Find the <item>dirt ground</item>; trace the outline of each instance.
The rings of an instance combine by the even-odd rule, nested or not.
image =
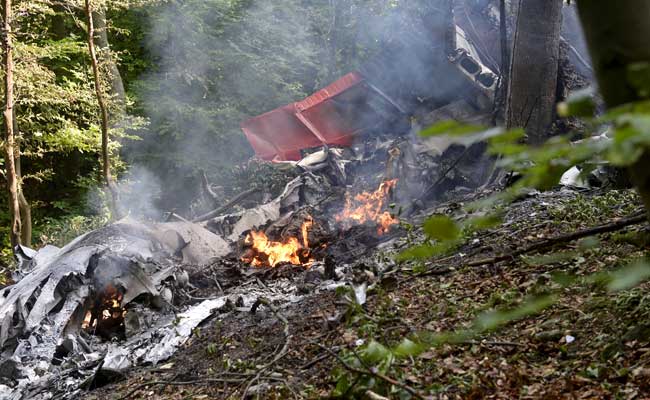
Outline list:
[[[563,242],[538,253],[531,253],[494,263],[470,267],[472,261],[512,251],[532,242],[621,219],[641,210],[637,196],[631,191],[577,192],[564,189],[542,194],[535,193],[512,204],[501,225],[473,235],[456,252],[436,260],[402,263],[388,276],[368,278],[376,284],[363,308],[351,306],[342,293],[333,292],[304,298],[301,302],[282,308],[262,306],[255,313],[232,310],[206,321],[171,359],[160,365],[134,369],[121,376],[105,378],[120,380],[89,392],[85,399],[213,399],[262,398],[266,399],[343,397],[388,398],[510,399],[603,398],[640,399],[650,397],[650,285],[644,284],[628,291],[609,292],[594,277],[603,272],[614,270],[645,254],[650,238],[643,225],[635,225],[595,237]],[[523,303],[528,296],[551,291],[558,296],[558,302],[542,311],[517,319],[494,331],[482,333],[463,341],[431,347],[417,356],[394,359],[383,374],[398,385],[342,368],[343,355],[353,353],[373,340],[390,347],[419,332],[451,332],[467,328],[478,315],[489,309],[509,309]],[[458,216],[459,203],[440,206],[436,211]],[[418,241],[419,235],[412,232],[402,240],[403,247]],[[417,395],[409,394],[403,387],[412,388]],[[566,284],[561,277],[574,277]]]

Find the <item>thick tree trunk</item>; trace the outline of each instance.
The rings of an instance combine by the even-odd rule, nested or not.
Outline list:
[[[13,125],[14,88],[13,75],[13,59],[12,36],[11,26],[12,20],[12,4],[11,0],[5,0],[3,4],[2,14],[3,24],[3,52],[5,101],[4,116],[5,140],[5,162],[10,211],[11,217],[10,238],[13,250],[16,245],[21,244],[21,227],[20,210],[18,197],[19,189],[14,156],[16,147]]]
[[[519,0],[517,26],[515,31],[510,74],[509,92],[506,110],[506,126],[511,127],[522,127],[526,129],[530,144],[539,144],[545,141],[555,114],[555,107],[560,40],[563,0]]]
[[[589,48],[601,92],[608,107],[614,107],[641,99],[638,92],[628,81],[628,68],[633,64],[641,62],[650,63],[650,46],[647,41],[650,36],[650,3],[646,0],[620,0],[616,1],[600,0],[583,0],[578,3],[578,9]],[[650,150],[646,151],[638,162],[629,169],[631,177],[643,200],[646,209],[650,214]]]
[[[102,66],[104,67],[110,81],[111,105],[109,108],[109,116],[112,123],[118,122],[126,110],[126,94],[121,76],[114,58],[111,53],[108,38],[105,11],[93,11],[92,14],[94,26],[94,40],[97,47],[97,53]]]
[[[88,27],[88,35],[87,39],[94,79],[95,90],[101,117],[101,132],[102,138],[101,142],[102,174],[111,196],[111,212],[113,218],[121,218],[122,216],[119,210],[118,190],[112,178],[110,165],[109,142],[109,121],[107,105],[106,104],[101,83],[101,79],[94,42],[95,31],[94,24],[93,11],[89,0],[85,0],[85,9]]]

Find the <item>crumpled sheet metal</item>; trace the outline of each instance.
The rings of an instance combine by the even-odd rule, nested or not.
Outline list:
[[[183,249],[191,253],[190,261],[208,261],[200,257],[201,252],[210,257],[222,256],[231,251],[224,240],[201,227],[191,227],[176,223],[150,226],[126,219],[111,226],[80,236],[61,249],[49,245],[34,255],[24,270],[29,272],[15,284],[0,291],[0,350],[4,346],[7,340],[20,332],[21,336],[34,330],[43,320],[63,299],[66,293],[74,290],[76,286],[87,285],[91,282],[83,282],[88,273],[88,267],[93,257],[99,257],[96,270],[100,272],[115,269],[108,274],[120,284],[128,289],[122,302],[126,304],[142,293],[158,294],[155,286],[160,283],[153,281],[151,276],[132,262],[147,263],[158,260],[168,260],[173,249],[169,249],[158,239],[164,230],[175,229],[190,242],[196,242],[194,247]],[[24,321],[24,326],[12,326],[14,317],[17,312],[19,321]],[[163,279],[170,274],[157,273],[156,277]],[[121,263],[125,264],[117,268],[114,264]],[[79,279],[72,283],[75,276]]]
[[[130,339],[126,343],[116,344],[111,344],[105,357],[102,368],[112,370],[123,370],[140,363],[156,364],[167,359],[173,355],[177,348],[186,342],[196,327],[215,312],[226,304],[228,296],[223,296],[218,298],[204,301],[188,309],[174,318],[169,316],[158,321],[157,326]]]
[[[79,248],[69,247],[69,245],[60,250],[56,257],[50,257],[51,261],[42,265],[36,265],[35,270],[16,284],[0,291],[0,348],[2,348],[9,337],[18,333],[14,330],[20,327],[12,327],[14,315],[18,311],[20,321],[24,321],[25,325],[22,333],[32,331],[61,300],[61,296],[57,290],[57,288],[63,279],[74,276],[82,276],[86,274],[90,258],[100,250],[96,247],[83,246]],[[32,307],[28,307],[28,303],[34,300],[34,295],[36,300]]]
[[[322,177],[307,172],[287,183],[282,193],[276,198],[270,202],[257,207],[236,213],[218,217],[204,223],[205,228],[225,238],[232,243],[237,242],[244,232],[264,226],[273,221],[277,221],[284,214],[304,206],[313,205],[325,199],[330,193],[329,186]]]
[[[156,364],[161,361],[168,359],[176,350],[180,346],[187,340],[197,326],[211,315],[215,310],[224,306],[227,301],[227,296],[223,296],[216,299],[206,300],[199,304],[178,315],[175,323],[165,329],[164,337],[152,348],[148,351],[144,359],[145,362]]]
[[[48,373],[58,347],[65,337],[76,334],[81,325],[85,305],[91,303],[90,294],[102,291],[107,283],[124,289],[123,305],[127,304],[141,294],[146,293],[156,297],[162,280],[170,277],[174,268],[170,251],[157,240],[150,227],[129,220],[125,220],[81,236],[63,248],[46,247],[43,252],[36,253],[24,268],[30,272],[15,284],[0,291],[0,368],[3,376],[23,384],[32,383]]]
[[[183,261],[190,264],[203,265],[209,264],[214,259],[226,256],[231,251],[229,243],[220,236],[195,223],[181,222],[168,222],[155,225],[156,235],[162,243],[168,244],[168,237],[167,232],[172,231],[178,234],[182,238],[183,246],[179,251],[183,258]]]

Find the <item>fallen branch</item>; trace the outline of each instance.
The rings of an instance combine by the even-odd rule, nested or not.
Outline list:
[[[217,208],[219,203],[219,197],[212,189],[209,183],[206,172],[203,170],[201,170],[201,184],[202,188],[206,194],[207,194],[211,201],[214,208]]]
[[[569,242],[579,239],[599,234],[617,231],[629,226],[647,222],[647,214],[643,211],[626,218],[622,219],[602,225],[586,229],[541,240],[508,253],[501,255],[477,260],[467,263],[468,266],[479,266],[488,264],[492,264],[503,261],[510,260],[517,256],[546,248],[551,247],[557,244]]]
[[[222,206],[208,213],[202,215],[192,220],[192,222],[202,222],[215,217],[229,208],[235,204],[239,201],[258,191],[258,188],[251,188],[237,195],[225,204]]]
[[[181,216],[173,212],[170,212],[167,217],[165,222],[169,222],[174,219],[181,222],[189,223],[191,222]]]
[[[344,361],[340,356],[330,349],[320,344],[321,343],[311,342],[327,352],[339,362],[344,368],[350,372],[361,375],[370,375],[392,385],[396,386],[404,390],[416,398],[424,400],[425,398],[419,391],[405,384],[383,374],[373,368],[361,369],[351,366]]]

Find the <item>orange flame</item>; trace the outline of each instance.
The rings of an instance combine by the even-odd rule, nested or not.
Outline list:
[[[105,289],[98,306],[98,310],[87,310],[82,323],[82,329],[94,328],[97,327],[97,323],[98,319],[104,320],[113,319],[118,319],[125,316],[127,311],[120,306],[124,295],[113,286],[109,284]]]
[[[309,217],[303,223],[301,227],[302,243],[295,237],[291,237],[281,242],[275,241],[271,241],[264,232],[258,231],[251,231],[246,237],[244,243],[250,246],[255,255],[251,256],[243,256],[241,260],[247,262],[256,267],[269,266],[273,267],[281,263],[289,263],[295,265],[300,265],[309,266],[314,261],[309,256],[309,246],[308,233],[313,225],[313,219]]]
[[[335,216],[335,220],[343,225],[346,229],[356,224],[362,224],[371,221],[377,224],[377,231],[379,235],[386,233],[392,225],[397,224],[399,221],[388,212],[382,212],[390,191],[395,188],[398,180],[392,179],[381,183],[378,189],[373,192],[363,192],[356,195],[353,198],[347,193],[344,210]]]

